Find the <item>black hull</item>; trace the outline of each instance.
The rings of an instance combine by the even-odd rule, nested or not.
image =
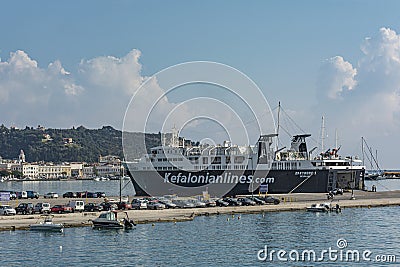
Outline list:
[[[116,221],[104,222],[98,222],[92,221],[93,225],[94,228],[111,229],[121,229],[125,227]]]
[[[274,194],[283,193],[325,193],[329,191],[328,184],[328,180],[329,170],[302,170],[298,175],[299,171],[293,170],[294,171],[286,170],[271,170],[268,175],[268,177],[274,177],[275,179],[274,183],[268,185],[268,193],[276,193]],[[246,191],[246,187],[242,184],[238,184],[225,196],[232,196],[253,193]],[[252,192],[254,193],[260,193],[260,187],[258,187]],[[314,173],[311,175],[305,175],[301,176],[300,173]]]
[[[356,177],[355,182],[351,187],[355,189],[363,189],[364,181],[364,172],[360,170],[325,170],[317,170],[272,170],[264,174],[261,171],[261,176],[269,178],[268,185],[268,193],[326,193],[337,187],[342,188],[349,188],[349,182],[339,177]],[[140,186],[136,179],[140,179],[143,186],[143,181],[147,182],[154,178],[151,174],[158,173],[162,178],[167,173],[172,173],[171,176],[180,174],[188,176],[190,173],[183,171],[161,171],[155,172],[137,171],[132,174],[128,171],[136,192],[136,196],[150,196],[149,192]],[[246,195],[260,192],[260,184],[236,183],[223,195],[227,196]],[[165,187],[165,190],[161,189],[153,196],[167,195],[173,193]],[[207,174],[216,176],[223,175],[224,170],[209,170]],[[244,171],[228,171],[234,174],[238,173],[247,176],[255,174],[250,170]],[[203,184],[182,184],[176,183],[176,185],[188,188],[205,185]]]

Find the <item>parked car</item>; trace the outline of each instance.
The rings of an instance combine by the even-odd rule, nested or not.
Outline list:
[[[248,198],[252,200],[258,205],[265,205],[266,203],[265,201],[257,197],[250,197]]]
[[[10,206],[8,205],[1,205],[0,208],[0,215],[16,215],[16,210]]]
[[[99,211],[104,210],[101,208],[103,207],[96,203],[87,203],[86,205],[85,203],[84,210],[84,211],[95,212],[95,211]]]
[[[153,201],[149,201],[147,204],[147,208],[150,209],[158,210],[165,209],[165,205],[160,203],[156,200],[151,200]]]
[[[77,197],[77,193],[75,192],[67,192],[63,194],[62,197],[65,198],[75,198]]]
[[[268,204],[272,204],[277,205],[280,203],[280,200],[271,196],[268,196],[262,199]]]
[[[76,192],[76,197],[79,198],[86,198],[87,194],[87,192],[85,191],[81,192]]]
[[[72,213],[73,211],[71,207],[64,205],[56,205],[52,207],[51,208],[51,213]]]
[[[175,199],[174,198],[173,203],[177,205],[177,207],[182,208],[193,208],[195,207],[193,203],[189,202],[190,201],[182,200]]]
[[[34,208],[34,212],[41,213],[50,213],[51,211],[50,203],[37,203]]]
[[[48,192],[50,193],[46,193],[44,196],[44,198],[58,198],[59,197],[57,193],[53,192]]]
[[[135,209],[147,209],[147,202],[145,200],[141,199],[133,199],[131,203],[132,208]]]
[[[27,198],[29,198],[34,199],[34,198],[38,199],[39,197],[39,193],[34,191],[26,191],[27,193]]]
[[[238,198],[238,202],[239,201],[241,202],[243,206],[252,206],[256,205],[256,202],[248,198]]]
[[[212,200],[206,200],[205,203],[207,207],[216,207],[217,206],[216,201]]]
[[[225,207],[229,206],[229,203],[223,200],[224,199],[219,199],[217,200],[216,201],[216,205],[220,207]]]
[[[118,209],[121,210],[128,210],[132,209],[132,205],[130,203],[126,202],[119,202],[118,204],[117,202]]]
[[[98,197],[97,193],[91,192],[86,192],[86,198],[97,198]]]
[[[83,212],[84,210],[84,201],[80,200],[72,200],[71,202],[70,200],[67,206],[72,208],[72,212],[78,211],[79,212]]]
[[[31,203],[21,203],[14,209],[16,210],[16,214],[33,214],[34,212],[34,205]]]
[[[199,208],[204,208],[206,207],[206,203],[196,199],[191,199],[188,201],[194,204],[194,207]]]
[[[168,199],[159,199],[159,203],[164,204],[167,209],[174,208],[175,208],[178,206],[170,200]]]
[[[16,192],[16,195],[18,199],[26,199],[28,198],[27,193],[26,191],[19,191],[21,192]]]
[[[235,198],[225,198],[222,200],[228,203],[229,203],[230,206],[241,206],[242,204],[243,203],[239,201]]]
[[[105,192],[96,192],[97,198],[105,198],[106,196]]]
[[[112,202],[102,202],[100,205],[104,211],[117,210],[118,208],[117,204],[116,204]]]

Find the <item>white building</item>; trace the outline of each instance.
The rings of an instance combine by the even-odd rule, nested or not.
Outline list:
[[[121,175],[121,171],[122,169],[121,165],[117,164],[95,164],[97,165],[93,165],[85,166],[83,168],[83,175],[86,177],[103,176],[117,176]]]
[[[74,177],[78,177],[80,178],[84,176],[84,171],[83,173],[84,168],[84,164],[82,163],[70,163],[71,171],[71,176]]]
[[[94,173],[93,166],[91,165],[87,165],[89,166],[83,166],[83,176],[86,177],[91,177],[95,176]]]

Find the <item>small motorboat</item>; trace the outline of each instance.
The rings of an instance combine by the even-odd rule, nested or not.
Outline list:
[[[327,212],[331,211],[331,204],[329,203],[320,203],[316,204],[313,204],[309,207],[307,207],[307,211],[312,212]]]
[[[48,231],[59,232],[63,232],[63,228],[64,228],[63,224],[59,223],[55,224],[52,220],[54,216],[52,215],[41,215],[44,217],[43,221],[39,222],[40,223],[30,225],[30,230],[37,231]]]
[[[136,225],[133,221],[129,219],[127,212],[125,212],[126,216],[126,217],[122,219],[118,219],[117,216],[117,212],[115,211],[108,211],[103,213],[99,215],[99,217],[93,220],[92,219],[93,227],[93,228],[98,229],[131,229]]]

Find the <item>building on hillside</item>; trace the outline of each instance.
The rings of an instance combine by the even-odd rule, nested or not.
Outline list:
[[[115,165],[117,164],[121,164],[121,161],[119,157],[117,156],[112,155],[109,155],[105,156],[99,156],[99,163],[102,164],[111,164]]]
[[[63,138],[64,145],[65,144],[72,144],[73,142],[73,138]]]
[[[19,156],[19,163],[25,163],[26,162],[25,159],[25,155],[23,150],[21,148]]]
[[[43,134],[42,142],[52,141],[53,140],[49,134]]]

